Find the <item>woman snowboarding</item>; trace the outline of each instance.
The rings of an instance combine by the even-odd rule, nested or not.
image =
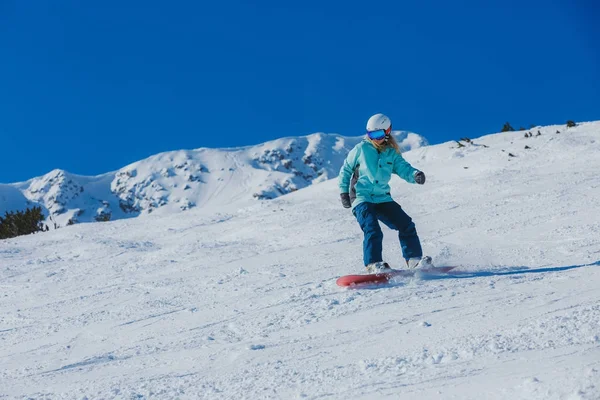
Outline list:
[[[391,268],[382,258],[382,248],[383,234],[378,221],[382,222],[391,229],[397,230],[404,258],[409,268],[432,268],[431,257],[423,257],[421,244],[413,221],[391,197],[389,182],[393,173],[410,183],[425,184],[425,174],[411,166],[402,156],[395,138],[391,135],[392,127],[391,120],[383,114],[375,114],[367,122],[365,139],[354,147],[349,153],[342,166],[338,178],[342,204],[346,208],[351,208],[364,234],[363,249],[364,263],[369,273],[385,272]]]

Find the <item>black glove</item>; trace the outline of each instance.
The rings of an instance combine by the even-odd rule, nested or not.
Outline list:
[[[344,208],[351,208],[352,205],[350,199],[349,193],[341,193],[340,195],[342,204]]]
[[[422,171],[418,171],[414,173],[414,179],[416,183],[421,185],[425,183],[426,177],[425,179],[425,175]]]

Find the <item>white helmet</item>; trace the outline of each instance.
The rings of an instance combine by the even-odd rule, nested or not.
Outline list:
[[[391,131],[391,120],[384,114],[379,113],[370,117],[367,123],[366,128],[367,132],[370,132],[380,130],[385,130],[389,135],[388,131]]]

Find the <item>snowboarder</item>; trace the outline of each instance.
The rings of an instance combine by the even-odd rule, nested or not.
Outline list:
[[[421,244],[413,221],[391,197],[389,182],[393,172],[409,183],[425,184],[425,174],[411,166],[402,156],[395,138],[391,135],[392,127],[391,120],[383,114],[374,114],[367,122],[365,139],[358,144],[350,151],[341,168],[338,178],[342,205],[346,208],[351,208],[364,234],[363,249],[364,263],[369,273],[385,272],[390,269],[390,265],[382,260],[382,248],[383,234],[378,221],[382,222],[390,228],[398,231],[403,255],[409,268],[431,268],[431,257],[423,257]]]

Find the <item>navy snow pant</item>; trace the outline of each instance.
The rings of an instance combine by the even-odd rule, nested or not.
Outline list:
[[[400,205],[393,201],[382,203],[374,203],[364,202],[358,205],[353,209],[353,213],[357,220],[364,234],[363,248],[364,260],[365,266],[372,263],[383,261],[382,256],[382,248],[383,234],[378,221],[382,222],[391,229],[398,231],[403,256],[405,260],[422,257],[422,249],[415,225],[412,220],[402,209]]]

